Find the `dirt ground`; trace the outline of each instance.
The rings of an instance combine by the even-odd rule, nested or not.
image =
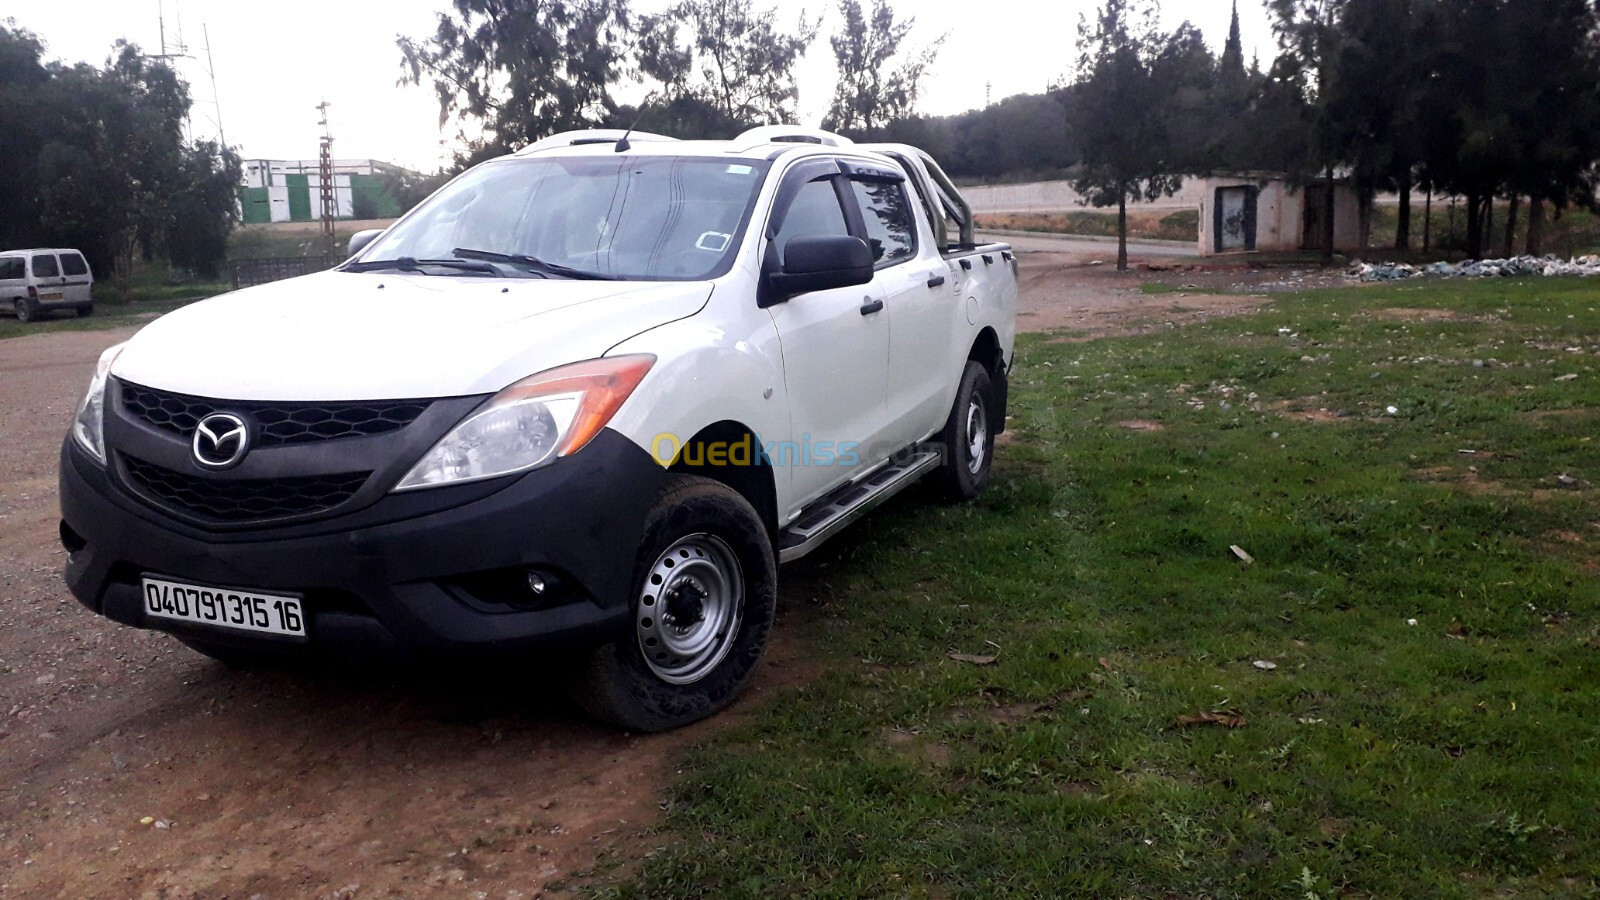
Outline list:
[[[640,859],[659,838],[651,834],[677,753],[736,721],[773,692],[808,676],[793,634],[808,616],[822,586],[815,563],[786,568],[776,642],[748,695],[730,713],[675,734],[642,738],[589,724],[562,699],[553,674],[538,668],[453,672],[423,670],[238,672],[211,662],[160,634],[116,626],[85,611],[62,586],[55,474],[59,444],[98,352],[132,333],[126,329],[42,334],[0,342],[0,896],[228,897],[537,896],[610,859]],[[1022,253],[1022,330],[1066,330],[1076,337],[1155,330],[1250,309],[1265,301],[1258,294],[1142,294],[1140,282],[1261,290],[1316,286],[1321,277],[1287,273],[1193,269],[1120,275],[1076,252]]]

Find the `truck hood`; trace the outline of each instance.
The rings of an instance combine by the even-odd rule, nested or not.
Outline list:
[[[111,369],[116,377],[150,387],[205,397],[245,400],[364,400],[425,398],[493,393],[518,379],[565,363],[599,357],[622,340],[671,321],[695,314],[711,296],[709,282],[631,282],[444,276],[414,274],[325,272],[234,292],[179,309],[150,324],[131,339]]]

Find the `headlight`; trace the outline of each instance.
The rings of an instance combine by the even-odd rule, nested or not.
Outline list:
[[[106,460],[103,431],[106,384],[111,366],[126,344],[122,343],[107,349],[100,357],[88,389],[76,412],[72,432],[80,447],[103,465]]]
[[[397,491],[487,479],[530,470],[580,450],[606,425],[653,365],[655,356],[637,355],[575,363],[526,378],[504,389],[445,436],[419,460],[393,490]]]

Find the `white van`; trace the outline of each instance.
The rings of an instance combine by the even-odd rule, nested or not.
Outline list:
[[[0,252],[0,306],[10,311],[22,322],[31,322],[42,312],[71,308],[80,316],[90,316],[93,311],[92,288],[94,279],[91,270],[82,254],[74,249],[42,248]]]

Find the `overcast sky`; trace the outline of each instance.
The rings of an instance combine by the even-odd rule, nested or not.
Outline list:
[[[447,157],[456,131],[450,124],[441,132],[431,87],[396,87],[400,64],[395,35],[431,35],[438,10],[448,7],[448,0],[386,0],[382,3],[341,0],[279,0],[265,5],[233,0],[10,0],[3,14],[46,40],[48,58],[102,64],[116,38],[125,37],[154,54],[161,45],[159,23],[163,11],[170,53],[180,41],[192,58],[179,61],[196,97],[192,128],[196,137],[213,137],[217,132],[218,100],[227,140],[247,158],[310,158],[317,154],[317,103],[330,101],[336,157],[376,158],[431,172]],[[994,100],[1018,93],[1041,91],[1074,67],[1074,44],[1079,14],[1094,9],[1097,0],[890,0],[898,14],[917,19],[911,42],[920,45],[944,33],[949,35],[931,77],[926,81],[920,111],[933,114],[956,113],[984,105],[987,84]],[[822,33],[799,69],[802,122],[817,125],[831,100],[835,74],[827,39],[839,17],[833,1],[776,0],[784,20],[792,23],[802,8],[827,14]],[[1168,0],[1162,5],[1168,26],[1187,19],[1199,27],[1215,50],[1225,41],[1230,11],[1228,0]],[[1240,7],[1246,58],[1258,50],[1264,66],[1274,55],[1272,37],[1260,0],[1242,0]],[[203,25],[208,26],[216,80],[215,96],[206,73]],[[635,0],[634,9],[649,12],[666,5],[665,0]]]

